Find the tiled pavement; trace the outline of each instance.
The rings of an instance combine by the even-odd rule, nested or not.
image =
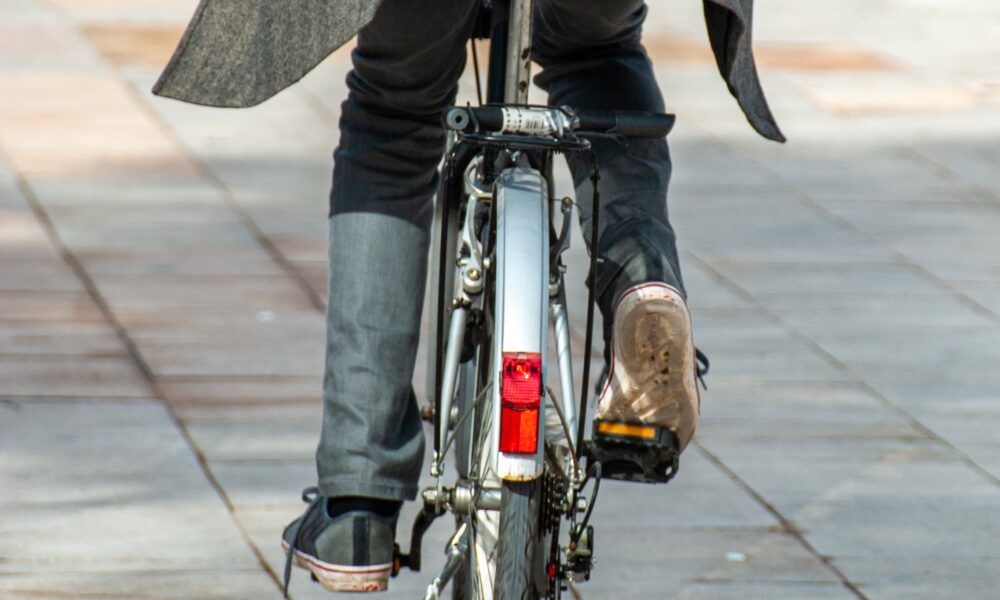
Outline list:
[[[984,0],[952,6],[918,0],[797,2],[774,0],[759,4],[757,42],[767,90],[791,143],[781,148],[753,137],[712,69],[696,2],[654,5],[647,35],[670,107],[681,116],[672,140],[676,169],[670,209],[679,234],[699,344],[712,355],[713,371],[697,442],[676,482],[664,488],[607,485],[597,508],[599,561],[594,580],[581,588],[586,598],[783,599],[996,598],[1000,587],[1000,119],[1000,8]],[[325,276],[325,199],[346,61],[341,51],[298,85],[262,107],[243,111],[210,110],[152,98],[147,90],[192,8],[193,0],[4,0],[0,16],[0,598],[278,598],[279,528],[300,509],[296,493],[314,478],[311,460],[318,429]],[[415,598],[430,574],[403,574],[386,597]],[[295,598],[326,597],[300,575],[292,586]],[[425,549],[436,562],[447,530],[436,527]],[[583,255],[577,242],[573,257],[577,291]],[[581,334],[583,312],[578,301],[573,323]]]

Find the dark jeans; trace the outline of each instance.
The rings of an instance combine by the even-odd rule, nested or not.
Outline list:
[[[361,31],[347,82],[350,92],[342,107],[340,144],[335,152],[330,211],[329,294],[323,428],[317,456],[320,492],[328,496],[358,495],[391,499],[412,499],[416,493],[424,443],[418,408],[411,387],[425,287],[433,199],[446,135],[439,124],[441,109],[454,100],[478,0],[385,0],[371,23]],[[549,103],[584,109],[664,110],[663,100],[639,36],[646,11],[642,0],[537,0],[533,50],[535,61],[543,67],[535,82],[549,93]],[[601,172],[600,265],[595,288],[605,316],[620,293],[638,282],[663,281],[681,289],[674,233],[667,219],[666,199],[671,166],[666,140],[632,142],[626,147],[609,140],[594,144]],[[590,245],[590,161],[582,158],[570,160],[586,241]]]

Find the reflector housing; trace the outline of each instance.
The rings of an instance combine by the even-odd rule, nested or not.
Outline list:
[[[542,366],[540,353],[527,353],[505,352],[503,356],[500,393],[501,399],[500,440],[500,452],[511,453],[532,454],[536,452],[538,447],[539,417],[540,402],[542,391]]]

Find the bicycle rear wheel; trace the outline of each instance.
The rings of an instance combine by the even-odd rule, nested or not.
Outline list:
[[[452,598],[463,600],[536,600],[545,595],[545,553],[542,548],[541,491],[545,437],[543,424],[544,406],[539,406],[537,453],[499,453],[500,374],[505,354],[527,352],[545,356],[548,319],[548,196],[546,179],[536,170],[524,166],[507,169],[497,178],[489,225],[484,232],[484,254],[491,258],[483,293],[483,323],[476,358],[476,398],[483,397],[483,402],[476,401],[473,431],[466,437],[470,442],[470,477],[478,489],[499,492],[500,510],[477,510],[469,517],[470,533],[469,556],[464,570],[457,576]]]
[[[500,531],[498,543],[494,599],[499,600],[536,600],[544,595],[544,589],[538,589],[538,572],[545,557],[540,551],[542,544],[540,522],[541,506],[540,502],[541,479],[523,482],[503,482],[502,489],[500,519]]]

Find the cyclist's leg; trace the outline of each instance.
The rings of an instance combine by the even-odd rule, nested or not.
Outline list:
[[[342,106],[340,143],[335,152],[330,208],[329,289],[323,430],[317,453],[320,493],[326,497],[355,496],[400,500],[414,498],[423,454],[422,428],[411,384],[420,323],[437,166],[443,150],[445,137],[439,123],[441,109],[453,99],[458,78],[465,65],[465,47],[477,5],[471,0],[427,0],[416,6],[408,0],[384,0],[370,25],[361,31],[353,54],[354,68],[347,78],[349,96]]]
[[[649,60],[640,40],[646,9],[643,0],[606,0],[602,2],[581,2],[577,0],[537,0],[534,43],[534,58],[544,68],[535,80],[549,95],[550,104],[593,110],[631,110],[664,111],[664,103]],[[594,143],[601,174],[601,247],[598,251],[602,262],[598,273],[596,292],[605,315],[620,294],[635,285],[649,281],[661,281],[683,291],[674,232],[668,220],[666,198],[671,169],[670,154],[665,140],[632,140],[626,148],[614,141],[604,140]],[[569,162],[576,185],[585,239],[590,244],[591,164],[585,156],[571,156]]]
[[[598,399],[596,418],[615,421],[640,422],[666,426],[675,434],[679,451],[688,443],[695,428],[699,402],[694,376],[695,353],[679,266],[675,235],[668,219],[666,202],[671,164],[666,140],[630,140],[626,146],[610,140],[596,141],[594,147],[601,175],[601,203],[599,261],[595,289],[604,319],[605,354],[610,371]],[[663,100],[640,38],[647,7],[642,0],[607,0],[603,2],[581,2],[577,0],[537,0],[534,56],[543,68],[536,81],[549,92],[550,103],[594,110],[664,110]],[[576,185],[585,237],[590,245],[592,195],[589,160],[579,155],[568,160]]]

